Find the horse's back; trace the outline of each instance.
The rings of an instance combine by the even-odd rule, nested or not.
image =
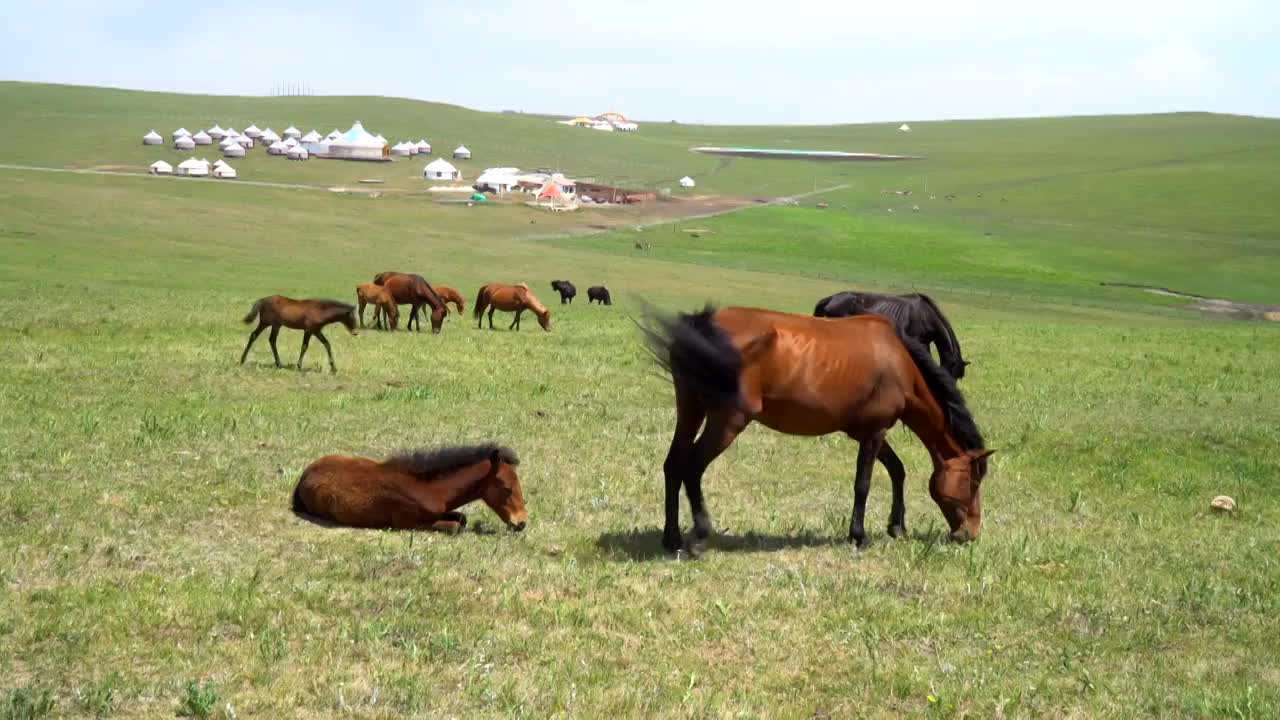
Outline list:
[[[329,519],[341,524],[356,527],[384,527],[389,525],[386,508],[389,500],[395,500],[396,473],[383,467],[381,463],[365,458],[335,454],[325,456],[315,461],[304,470],[295,490],[295,497],[307,513]]]

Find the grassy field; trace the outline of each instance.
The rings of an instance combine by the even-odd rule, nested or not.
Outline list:
[[[1280,712],[1280,513],[1272,499],[1280,466],[1280,326],[1207,320],[1165,299],[1095,286],[1102,281],[1142,282],[1273,303],[1278,217],[1267,196],[1280,123],[1233,118],[1168,117],[939,124],[929,187],[945,174],[960,197],[953,204],[880,196],[879,184],[924,181],[906,167],[782,166],[776,179],[752,185],[778,164],[735,161],[706,184],[723,193],[778,195],[810,190],[809,171],[852,186],[827,195],[831,208],[777,207],[611,235],[558,237],[599,221],[603,210],[567,219],[516,207],[466,208],[389,195],[380,200],[227,184],[0,170],[0,323],[6,357],[0,382],[0,717],[402,717],[410,715],[504,717],[1272,717]],[[942,542],[944,522],[923,487],[929,461],[909,433],[892,432],[908,464],[908,539],[887,538],[888,483],[878,469],[868,515],[873,544],[860,553],[845,545],[855,449],[848,440],[791,438],[753,427],[708,472],[708,502],[719,533],[704,560],[672,564],[660,556],[661,463],[674,419],[669,383],[655,374],[630,321],[638,296],[675,309],[713,300],[808,312],[817,298],[850,285],[928,289],[942,300],[974,365],[963,384],[994,455],[981,541],[961,548]],[[329,451],[378,457],[400,447],[488,440],[517,449],[532,525],[513,535],[480,506],[469,512],[475,530],[457,537],[315,528],[288,513],[288,495],[303,466]],[[554,332],[481,330],[453,315],[441,335],[330,332],[340,373],[323,373],[322,348],[312,347],[306,373],[274,369],[261,341],[244,367],[235,364],[248,332],[238,320],[262,294],[351,298],[354,285],[388,268],[414,269],[471,297],[482,281],[527,281],[547,301],[553,276],[613,288],[615,307],[554,306]],[[264,121],[222,109],[231,99],[254,111],[291,100],[193,98],[3,85],[0,94],[24,99],[0,124],[28,138],[39,119],[63,117],[60,136],[127,127],[131,143],[165,107],[197,107],[221,124]],[[702,128],[653,125],[632,136],[564,136],[603,175],[631,167],[630,145],[654,148],[654,177],[679,175],[688,144],[763,143],[771,132],[804,144],[871,142],[879,128]],[[149,156],[99,143],[85,161],[6,143],[0,164],[136,163]],[[404,103],[434,113],[425,134],[444,122],[536,125],[534,119]],[[359,118],[391,138],[393,123],[336,102],[319,129]],[[1215,148],[1224,157],[1141,167],[1177,148]],[[926,141],[928,122],[909,138],[886,134],[884,151]],[[1240,504],[1231,516],[1211,514],[1208,500],[1225,492]],[[1070,149],[1101,134],[1103,151],[1085,158]],[[296,358],[299,334],[283,333],[281,354]],[[260,110],[272,124],[304,123]]]

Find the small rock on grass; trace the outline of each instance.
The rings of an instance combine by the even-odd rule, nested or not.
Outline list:
[[[1224,495],[1220,495],[1211,500],[1211,508],[1216,511],[1224,513],[1232,513],[1236,508],[1236,503],[1234,499],[1229,496]]]

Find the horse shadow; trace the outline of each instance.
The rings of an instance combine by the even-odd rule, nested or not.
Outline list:
[[[706,544],[708,552],[752,553],[777,551],[796,548],[825,547],[844,543],[839,539],[806,531],[793,535],[772,535],[753,531],[740,535],[713,533]],[[653,529],[636,529],[620,532],[604,533],[596,540],[596,547],[611,558],[623,558],[635,561],[646,561],[667,559],[671,557],[662,547],[662,530]]]
[[[426,533],[434,531],[424,529],[405,530],[401,529],[379,529],[355,528],[338,523],[330,519],[291,509],[289,513],[299,520],[317,527],[329,529],[343,529],[370,532],[413,533]],[[462,535],[491,536],[498,536],[500,528],[492,523],[487,523],[482,519],[469,519],[466,528],[456,533],[449,533],[439,532],[434,534],[458,536]]]

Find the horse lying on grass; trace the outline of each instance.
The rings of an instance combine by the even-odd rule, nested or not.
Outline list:
[[[251,324],[256,317],[259,321],[258,327],[252,331],[239,363],[243,365],[254,342],[267,326],[272,328],[269,338],[270,347],[277,367],[282,367],[276,343],[280,326],[303,330],[304,335],[298,361],[298,370],[302,371],[302,364],[310,339],[313,335],[323,344],[327,352],[331,371],[336,373],[336,367],[329,342],[321,332],[326,325],[337,322],[345,326],[352,336],[357,335],[356,326],[355,307],[335,300],[311,299],[297,300],[278,295],[257,299],[243,320],[244,324]]]
[[[292,496],[292,511],[305,519],[328,521],[344,526],[380,529],[462,531],[468,519],[456,509],[481,499],[512,530],[521,531],[529,521],[516,469],[519,461],[513,450],[493,444],[418,450],[396,454],[382,462],[343,455],[328,455],[315,461],[303,471]]]

